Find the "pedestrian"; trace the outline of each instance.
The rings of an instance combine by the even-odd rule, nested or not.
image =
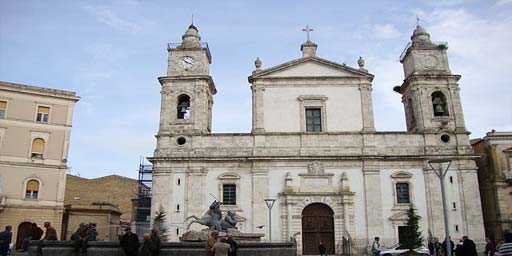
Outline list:
[[[28,237],[22,240],[21,248],[18,250],[16,251],[23,252],[24,252],[28,250],[28,247],[30,243],[30,240],[40,240],[44,232],[40,227],[38,227],[36,223],[31,223],[31,229],[30,229]]]
[[[442,246],[443,245],[439,242],[438,238],[435,238],[434,244],[435,252],[435,256],[441,256]]]
[[[9,251],[10,244],[12,240],[12,226],[8,225],[9,226],[6,226],[4,231],[0,232],[0,256],[7,256],[7,255]]]
[[[229,234],[227,237],[227,241],[226,241],[230,246],[231,251],[230,251],[228,255],[231,256],[237,256],[238,247],[238,243],[233,239],[233,235]]]
[[[431,238],[429,238],[428,247],[430,255],[434,255],[435,251],[434,242],[433,244],[433,239]]]
[[[380,254],[380,239],[379,237],[375,237],[372,245],[371,252],[372,250],[372,255],[377,256],[381,255]]]
[[[217,241],[218,236],[218,232],[216,231],[212,231],[206,242],[205,249],[205,255],[208,256],[213,256],[214,254],[212,251],[212,249],[214,245]]]
[[[458,244],[456,246],[455,251],[455,255],[458,256],[463,256],[463,239],[460,239]]]
[[[469,240],[468,236],[463,236],[462,239],[463,239],[462,250],[462,255],[467,256],[478,256],[475,243],[470,239]]]
[[[506,233],[504,236],[505,241],[504,242],[500,247],[499,251],[500,255],[507,256],[508,256],[512,255],[512,233]]]
[[[496,249],[494,243],[488,238],[486,238],[486,244],[484,254],[486,256],[494,256]]]
[[[150,238],[152,242],[154,245],[152,253],[153,253],[153,256],[158,256],[160,255],[161,245],[161,240],[159,236],[159,231],[156,229],[152,229],[151,232]]]
[[[222,237],[224,238],[222,238],[214,244],[211,250],[213,253],[214,251],[214,256],[228,256],[228,253],[231,251],[230,246],[227,242],[226,244],[226,238]]]
[[[125,256],[137,256],[139,247],[140,247],[140,243],[139,239],[137,235],[131,232],[131,228],[130,227],[126,227],[125,229],[125,233],[121,236],[120,241],[120,245],[123,250],[125,254]]]
[[[445,239],[442,244],[443,254],[445,256],[449,255],[447,253],[447,248],[446,239]],[[454,243],[451,239],[451,237],[448,237],[448,238],[450,242],[451,250],[449,251],[453,252],[451,254],[452,256],[455,248],[454,247]]]
[[[318,246],[319,250],[320,256],[325,256],[326,252],[326,249],[325,244],[324,246],[322,242],[320,242],[319,244],[319,248]]]
[[[140,256],[154,256],[156,245],[152,239],[150,238],[150,234],[146,233],[143,236],[143,241],[141,246],[140,247]]]

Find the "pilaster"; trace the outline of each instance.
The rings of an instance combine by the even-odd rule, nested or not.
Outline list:
[[[382,196],[381,183],[379,167],[377,161],[364,161],[362,170],[364,177],[366,212],[367,231],[368,239],[378,236],[382,236],[383,232]]]
[[[260,167],[254,166],[251,171],[252,177],[252,217],[251,215],[252,222],[248,228],[248,232],[253,232],[260,231],[255,229],[255,227],[264,223],[268,225],[268,209],[265,203],[264,199],[268,198],[269,194],[269,190],[268,186],[269,182],[268,177],[268,167]],[[266,230],[266,237],[268,237],[268,226]],[[274,208],[277,208],[277,205],[274,205]]]
[[[363,127],[362,131],[365,132],[373,132],[375,131],[373,111],[372,97],[371,93],[372,89],[369,81],[362,80],[359,88],[361,97],[362,117],[363,123]]]

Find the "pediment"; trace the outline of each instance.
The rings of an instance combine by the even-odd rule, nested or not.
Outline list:
[[[407,211],[401,211],[397,212],[390,217],[389,216],[389,220],[394,222],[407,221],[408,217],[407,215]]]
[[[311,57],[309,58],[303,58],[291,61],[277,66],[254,73],[249,79],[250,80],[257,78],[282,78],[291,77],[295,78],[300,77],[364,77],[373,78],[373,75],[360,70],[316,57]]]

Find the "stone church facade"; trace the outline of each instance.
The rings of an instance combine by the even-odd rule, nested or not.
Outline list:
[[[268,239],[268,209],[264,200],[269,198],[276,199],[271,215],[273,241],[296,239],[299,254],[317,254],[318,242],[325,243],[329,253],[342,253],[349,240],[353,250],[364,252],[376,236],[381,237],[382,244],[390,246],[399,242],[410,203],[414,206],[421,217],[420,226],[424,236],[445,239],[439,179],[426,163],[430,159],[449,158],[453,161],[446,177],[446,187],[451,237],[456,238],[467,235],[478,243],[483,242],[484,233],[474,153],[471,147],[465,126],[458,85],[459,76],[450,73],[445,46],[432,43],[429,34],[419,26],[414,30],[411,42],[401,58],[405,75],[403,85],[393,88],[402,95],[408,131],[380,132],[375,130],[371,95],[373,75],[364,68],[364,59],[358,60],[359,68],[354,68],[318,57],[316,53],[317,45],[309,40],[301,45],[302,58],[262,70],[259,58],[255,63],[256,68],[248,78],[252,94],[252,131],[248,133],[211,133],[213,97],[217,88],[209,72],[211,56],[206,44],[201,43],[197,28],[191,25],[182,37],[182,44],[168,47],[169,55],[167,76],[158,78],[161,84],[161,111],[156,150],[150,160],[154,164],[152,213],[162,207],[167,211],[170,240],[178,240],[187,225],[186,218],[191,215],[201,216],[216,197],[224,202],[222,209],[236,212],[239,229],[244,232],[264,233]],[[192,230],[205,228],[193,223]]]

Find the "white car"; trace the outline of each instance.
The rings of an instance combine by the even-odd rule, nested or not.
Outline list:
[[[391,247],[386,250],[381,250],[380,255],[381,256],[389,256],[398,255],[402,253],[407,251],[409,249],[405,249],[399,244],[398,244]],[[423,256],[430,256],[430,254],[429,250],[423,245],[418,248],[413,250],[419,253]]]

